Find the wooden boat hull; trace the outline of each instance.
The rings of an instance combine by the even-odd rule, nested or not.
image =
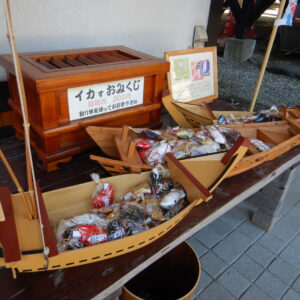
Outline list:
[[[300,129],[297,134],[297,126],[300,126],[300,120],[289,121],[285,121],[271,122],[257,123],[237,124],[225,125],[225,127],[233,128],[241,133],[245,137],[252,138],[267,139],[267,137],[263,134],[264,130],[273,130],[278,133],[279,144],[274,143],[274,146],[269,150],[262,152],[258,152],[254,153],[250,151],[247,156],[243,157],[233,170],[229,173],[227,173],[227,178],[244,172],[261,164],[277,157],[300,144]],[[124,165],[124,162],[121,161],[115,146],[114,136],[122,136],[122,128],[87,127],[88,132],[105,154],[112,157],[112,159],[103,158],[104,160],[96,156],[91,156],[91,158],[98,161],[105,168],[109,171],[116,171],[116,168],[110,168],[115,164]],[[289,133],[292,129],[290,122],[294,122],[294,133]],[[188,158],[183,161],[193,160],[193,158]],[[129,171],[123,168],[122,170],[124,173]],[[270,140],[266,140],[266,142],[270,142]],[[195,131],[199,129],[194,128]],[[259,136],[256,135],[258,131]]]
[[[20,254],[20,259],[9,258],[5,254],[6,249],[3,245],[4,257],[0,257],[0,265],[21,272],[32,272],[61,269],[104,260],[130,252],[143,247],[158,239],[169,231],[177,224],[197,205],[212,198],[211,193],[224,178],[225,171],[234,167],[247,151],[248,140],[241,139],[237,148],[228,153],[223,153],[211,156],[211,167],[209,173],[204,175],[199,173],[202,161],[197,162],[198,168],[189,170],[172,156],[167,154],[168,165],[173,180],[182,184],[187,194],[187,199],[191,203],[171,219],[164,222],[159,225],[144,232],[131,236],[80,249],[67,251],[49,256],[48,261],[45,261],[39,223],[39,220],[29,220],[25,211],[25,207],[21,204],[21,194],[11,195],[12,210],[7,212],[4,208],[4,216],[13,216],[13,223],[0,222],[1,233],[6,232],[6,237],[0,236],[0,242],[4,245],[10,240],[13,233],[19,239],[15,244],[17,249],[12,248],[15,253]],[[45,212],[53,226],[61,220],[66,219],[89,212],[91,208],[91,198],[96,185],[93,181],[82,184],[48,192],[42,194]],[[123,194],[127,192],[130,187],[148,180],[149,172],[138,174],[129,174],[106,178],[102,181],[111,183],[115,188],[115,202]],[[1,194],[0,203],[4,203]],[[52,234],[55,229],[51,228]]]
[[[182,103],[174,101],[169,93],[166,92],[163,98],[163,104],[166,109],[171,116],[178,125],[185,128],[198,127],[202,125],[211,125],[215,123],[221,115],[222,115],[228,118],[232,115],[238,118],[249,115],[254,115],[256,112],[238,111],[211,111],[205,102],[198,104],[186,103]],[[300,106],[298,105],[291,109],[287,108],[284,106],[279,106],[281,118],[285,120],[290,119],[300,119]]]
[[[251,138],[251,137],[260,139],[268,143],[274,144],[275,145],[266,151],[260,152],[254,154],[250,153],[244,157],[232,171],[229,175],[229,177],[237,175],[255,167],[265,162],[270,161],[283,154],[293,148],[300,145],[300,120],[298,120],[294,123],[299,127],[297,131],[298,133],[295,132],[291,133],[293,129],[288,121],[268,122],[261,124],[253,124],[229,125],[226,126],[234,129],[240,132],[245,137]],[[264,133],[269,133],[272,128],[277,128],[272,136]],[[256,131],[256,136],[251,136],[251,129]],[[251,153],[251,147],[249,151]]]
[[[139,234],[93,246],[59,253],[57,256],[49,257],[48,266],[45,267],[46,264],[43,253],[21,254],[21,260],[16,262],[6,263],[4,258],[0,258],[0,266],[17,270],[19,272],[35,272],[49,270],[53,270],[72,267],[104,260],[124,254],[141,248],[153,242],[162,236],[170,230],[184,218],[192,209],[198,203],[195,201],[190,204],[173,218],[145,232]],[[34,236],[40,236],[38,220],[29,220],[24,216],[18,214],[16,217],[18,233],[18,236],[28,236],[23,240],[19,241],[24,248],[23,252],[33,248],[27,244],[33,240],[27,235]],[[57,191],[44,194],[45,198],[45,202],[50,208],[49,213],[50,215],[52,203],[51,199],[57,195],[65,192],[65,188]],[[76,186],[72,192],[76,193],[81,192],[81,189],[91,191],[95,188],[94,183],[88,183]],[[33,241],[35,247],[35,251],[42,248],[41,239]],[[19,199],[19,195],[15,195],[13,201],[15,207]],[[146,174],[140,174],[140,177],[144,179]],[[73,201],[68,201],[70,205]],[[134,174],[129,174],[135,176]]]

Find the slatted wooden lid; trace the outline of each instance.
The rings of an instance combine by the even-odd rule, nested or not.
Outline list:
[[[109,51],[102,51],[79,53],[69,53],[64,55],[63,53],[55,55],[47,56],[44,55],[40,56],[23,56],[24,59],[38,67],[43,70],[51,71],[58,70],[71,69],[89,66],[92,65],[99,65],[117,63],[124,62],[141,60],[142,58],[127,52],[119,50],[113,50]]]

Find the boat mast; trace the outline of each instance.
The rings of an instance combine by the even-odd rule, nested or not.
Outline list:
[[[35,197],[36,193],[34,193],[33,172],[33,165],[31,156],[30,141],[30,133],[29,131],[30,125],[28,121],[28,115],[27,104],[24,86],[23,78],[21,73],[21,69],[19,61],[19,56],[18,56],[15,44],[15,38],[14,34],[12,21],[11,17],[10,2],[6,0],[6,19],[8,32],[7,36],[11,47],[14,64],[16,78],[21,107],[22,112],[25,142],[26,165],[27,173],[28,191],[31,203],[33,210],[32,212],[35,219],[37,218],[37,213]]]
[[[249,108],[249,112],[253,112],[254,107],[257,99],[260,88],[267,65],[270,55],[273,45],[276,35],[278,29],[278,25],[276,21],[280,20],[283,12],[286,1],[287,0],[281,0],[277,16],[274,22],[273,28],[271,34],[263,62],[261,68],[258,79],[256,85],[256,86],[251,103]]]
[[[6,19],[8,31],[8,38],[12,52],[13,59],[17,82],[21,108],[24,124],[23,123],[24,129],[25,142],[26,152],[26,159],[28,182],[28,187],[31,193],[30,197],[32,202],[34,219],[38,217],[39,220],[41,237],[44,251],[44,256],[47,262],[49,252],[49,248],[46,246],[44,233],[43,228],[40,206],[37,200],[38,194],[38,190],[34,171],[32,155],[30,145],[30,134],[29,130],[30,126],[28,119],[27,104],[26,99],[23,79],[20,66],[19,57],[17,53],[13,28],[11,16],[10,4],[10,0],[5,0],[5,7]]]

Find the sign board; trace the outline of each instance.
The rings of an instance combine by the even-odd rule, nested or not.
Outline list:
[[[144,77],[140,77],[129,79],[104,83],[72,88],[67,89],[68,96],[69,114],[70,121],[71,121],[103,114],[118,110],[132,107],[143,104],[144,88]]]
[[[170,62],[170,71],[168,74],[168,84],[174,100],[180,102],[195,102],[210,101],[218,97],[217,86],[217,72],[216,51],[216,47],[207,47],[207,48],[183,50],[184,51],[178,51],[166,52],[165,55],[166,59]]]

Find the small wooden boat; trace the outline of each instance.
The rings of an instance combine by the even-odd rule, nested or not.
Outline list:
[[[261,152],[254,147],[250,145],[247,155],[242,159],[230,173],[227,173],[227,177],[233,176],[239,174],[257,166],[264,162],[271,160],[286,152],[290,149],[300,144],[300,120],[293,120],[290,119],[274,122],[254,123],[225,125],[225,126],[239,131],[243,137],[259,139],[272,147],[269,150]],[[98,161],[107,171],[114,173],[140,172],[153,167],[142,163],[135,149],[135,144],[133,140],[137,135],[131,131],[128,135],[128,129],[99,127],[89,126],[86,130],[105,154],[111,158],[92,155],[91,159]],[[200,157],[188,158],[182,161],[183,165],[190,166],[189,161],[197,161]],[[122,143],[116,143],[116,140],[123,140],[127,142]],[[195,132],[200,129],[194,128]]]
[[[238,119],[244,117],[253,115],[257,114],[255,112],[239,111],[212,111],[209,107],[206,102],[196,104],[192,103],[183,103],[175,101],[171,96],[169,91],[165,91],[163,97],[162,101],[164,106],[168,112],[177,124],[184,128],[199,127],[202,125],[210,125],[215,124],[220,116],[223,116],[227,119],[232,116]],[[280,117],[283,119],[296,119],[300,118],[300,106],[298,105],[293,109],[282,106],[279,107],[280,113]]]
[[[203,166],[207,167],[207,161],[197,162],[197,168],[190,171],[172,156],[168,155],[168,166],[171,171],[172,179],[182,184],[187,194],[187,198],[190,204],[171,219],[149,230],[136,235],[84,248],[58,253],[52,223],[58,220],[65,219],[88,212],[91,208],[91,197],[95,188],[95,182],[90,182],[44,193],[39,193],[37,197],[41,211],[42,222],[38,219],[28,219],[24,205],[20,204],[22,197],[20,193],[11,195],[9,189],[4,187],[0,188],[0,207],[2,211],[0,225],[0,241],[5,256],[0,258],[0,265],[21,272],[30,272],[61,269],[99,261],[127,253],[140,248],[156,240],[166,233],[188,214],[194,206],[208,200],[212,197],[211,193],[218,184],[224,179],[227,169],[233,168],[246,152],[247,140],[241,139],[238,148],[226,154],[222,153],[213,163],[209,164],[209,173],[199,172]],[[128,174],[107,178],[102,182],[108,182],[116,187],[115,200],[119,199],[121,194],[126,193],[130,187],[145,181],[149,176],[149,171],[139,174]],[[40,228],[41,222],[43,226],[43,233],[46,247],[50,253],[46,257],[43,249],[43,241],[41,237]],[[25,193],[26,199],[31,195]]]

